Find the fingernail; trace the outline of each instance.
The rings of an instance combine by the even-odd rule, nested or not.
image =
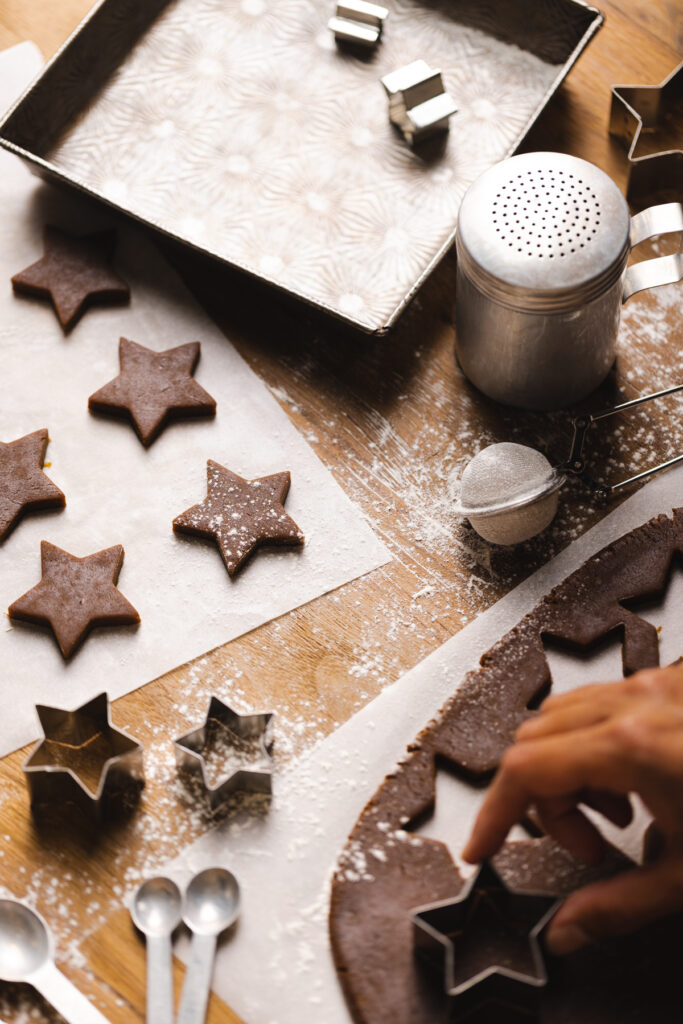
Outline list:
[[[469,863],[475,862],[472,860],[470,851],[472,843],[468,843],[462,851],[462,858]]]
[[[591,940],[589,935],[579,926],[575,924],[560,924],[550,928],[545,941],[549,951],[553,954],[561,956],[575,952],[588,944]]]

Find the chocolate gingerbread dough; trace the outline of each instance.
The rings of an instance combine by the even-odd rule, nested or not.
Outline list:
[[[672,517],[658,516],[606,547],[560,584],[480,659],[480,667],[466,676],[462,686],[409,748],[405,759],[388,775],[359,818],[340,857],[332,884],[329,926],[335,964],[354,1020],[360,1024],[443,1024],[449,1017],[441,980],[415,958],[409,912],[417,906],[455,896],[464,884],[445,844],[410,834],[411,826],[434,806],[436,763],[482,785],[489,778],[518,727],[552,684],[542,643],[547,636],[582,650],[614,632],[623,635],[623,674],[659,664],[657,630],[623,603],[665,592],[673,558],[683,553],[683,508]],[[683,929],[683,914],[659,922],[635,935],[613,940],[549,963],[550,983],[540,994],[536,1019],[542,1024],[670,1024],[683,1020],[683,996],[678,975]],[[507,844],[493,862],[504,880],[517,889],[563,896],[596,877],[548,837]],[[492,1003],[465,1018],[472,1024],[514,1024],[530,1018]],[[600,870],[601,875],[631,866],[616,850]]]
[[[43,472],[44,458],[49,439],[47,429],[43,428],[9,443],[0,442],[0,543],[6,538],[25,513],[45,509],[64,508],[66,503],[64,494]]]
[[[291,483],[290,473],[286,471],[250,480],[245,479],[212,460],[207,461],[207,494],[203,501],[191,507],[173,520],[174,531],[215,541],[228,572],[232,578],[239,571],[259,548],[270,545],[300,547],[304,544],[304,536],[295,522],[285,511],[284,505]]]
[[[8,610],[9,618],[50,627],[65,659],[70,657],[94,627],[105,626],[136,625],[141,621],[138,612],[116,587],[124,558],[124,549],[120,544],[83,557],[78,557],[46,541],[41,541],[41,563],[42,577],[39,583],[12,603]]]
[[[172,420],[184,418],[213,417],[216,411],[216,402],[192,376],[200,356],[200,342],[192,342],[159,352],[122,337],[119,343],[120,374],[88,398],[90,412],[129,419],[144,446],[149,446]]]
[[[49,225],[44,228],[44,254],[41,259],[12,277],[12,286],[16,294],[50,300],[64,332],[68,333],[91,305],[120,305],[130,302],[130,292],[127,284],[112,268],[111,264],[116,242],[116,233],[112,231],[99,232],[85,236],[76,236]]]

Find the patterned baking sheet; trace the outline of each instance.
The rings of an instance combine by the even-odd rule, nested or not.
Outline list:
[[[332,2],[305,0],[103,0],[1,127],[2,142],[50,172],[169,234],[375,333],[387,329],[453,240],[459,204],[468,185],[485,169],[511,153],[601,22],[601,14],[577,0],[391,1],[382,41],[374,54],[359,57],[338,48],[327,26]],[[412,151],[389,123],[381,75],[419,58],[442,70],[445,84],[458,105],[448,136]]]

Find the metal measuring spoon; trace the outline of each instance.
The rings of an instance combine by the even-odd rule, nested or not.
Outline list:
[[[20,901],[11,899],[1,899],[0,904],[0,979],[10,982],[25,982],[31,984],[69,1024],[110,1024],[107,1020],[73,984],[55,967],[52,937],[45,921],[38,913]]]
[[[239,915],[240,895],[237,881],[230,871],[220,868],[209,868],[195,875],[186,890],[183,907],[183,920],[193,933],[190,957],[185,978],[177,1020],[177,1024],[204,1024],[211,984],[218,935],[232,925]]]
[[[130,911],[134,924],[146,936],[147,954],[146,1006],[146,1024],[173,1024],[173,992],[171,936],[181,920],[181,893],[173,881],[164,877],[155,877],[143,883],[135,893]]]

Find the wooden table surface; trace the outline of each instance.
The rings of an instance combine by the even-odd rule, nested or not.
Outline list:
[[[453,517],[453,480],[481,441],[512,440],[541,445],[553,458],[562,459],[570,439],[567,414],[526,414],[504,410],[478,396],[457,371],[453,358],[453,256],[446,257],[391,335],[378,341],[347,331],[197,258],[171,253],[187,282],[257,373],[271,386],[293,421],[390,547],[392,563],[152,682],[115,703],[114,720],[145,744],[147,784],[137,811],[127,822],[93,832],[67,820],[39,825],[30,815],[21,766],[26,750],[0,761],[0,884],[18,896],[30,894],[55,930],[62,969],[98,1004],[113,1024],[144,1020],[144,951],[121,904],[122,894],[209,827],[209,819],[184,797],[176,783],[171,740],[201,718],[209,693],[230,694],[240,707],[274,708],[280,716],[280,764],[332,730],[600,517],[581,485],[571,486],[555,523],[544,538],[515,552],[489,548]],[[612,83],[658,83],[678,64],[683,46],[682,0],[602,0],[606,23],[537,123],[522,148],[564,150],[595,162],[625,187],[625,149],[607,133]],[[616,369],[589,407],[667,386],[680,363],[682,321],[675,303],[659,337],[643,328],[653,299],[645,294],[626,306]],[[616,425],[596,444],[596,457],[608,475],[683,447],[683,428],[668,406],[654,413],[632,415],[624,431]],[[0,0],[0,48],[31,38],[49,57],[90,7],[89,0]],[[19,985],[0,995],[0,1016],[10,1022],[37,1018],[21,1016],[27,1006],[50,1012]],[[239,1019],[214,996],[210,1005],[209,1024]],[[642,153],[657,148],[657,137],[645,141]]]

